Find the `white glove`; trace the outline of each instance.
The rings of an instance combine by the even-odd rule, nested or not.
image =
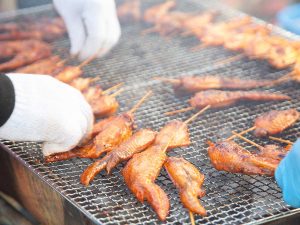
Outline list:
[[[71,54],[75,55],[79,54],[79,58],[83,60],[98,53],[99,58],[104,55],[113,47],[117,44],[121,34],[121,29],[117,15],[115,1],[113,0],[54,0],[54,3],[58,11],[63,18],[67,27],[71,43]]]
[[[91,133],[94,120],[91,107],[86,101],[80,92],[74,88],[55,79],[49,76],[43,75],[39,75],[7,74],[14,86],[15,94],[15,107],[9,119],[0,129],[0,138],[17,141],[34,141],[43,142],[42,153],[46,156],[54,153],[68,151],[84,141]]]

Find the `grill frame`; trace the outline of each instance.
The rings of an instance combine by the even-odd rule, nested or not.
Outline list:
[[[256,72],[268,72],[264,78],[273,78],[285,74],[288,70],[277,71],[270,68],[266,62],[243,59],[226,66],[211,66],[212,60],[216,58],[216,53],[220,59],[235,53],[219,48],[210,48],[194,53],[189,52],[192,43],[196,43],[194,38],[183,39],[177,38],[167,41],[154,34],[143,37],[138,37],[141,43],[136,45],[123,42],[137,34],[141,28],[145,28],[144,24],[137,25],[126,25],[124,29],[125,33],[119,48],[113,50],[111,55],[92,63],[85,68],[85,75],[98,75],[97,69],[103,69],[100,84],[107,88],[113,84],[126,80],[125,94],[120,97],[121,111],[126,111],[144,92],[146,88],[150,87],[157,93],[136,113],[137,127],[145,126],[157,129],[171,119],[189,117],[193,113],[185,113],[175,117],[164,117],[161,113],[186,106],[187,96],[175,97],[170,87],[163,85],[156,81],[145,81],[146,76],[157,75],[175,77],[185,74],[204,74],[212,71],[226,75],[232,75],[233,71],[240,76],[244,75],[241,71],[249,71],[249,78],[259,78]],[[238,105],[224,110],[212,110],[199,118],[190,127],[191,135],[193,143],[192,147],[175,149],[170,155],[182,155],[196,165],[206,176],[206,181],[204,185],[207,190],[207,196],[203,198],[203,205],[208,208],[209,216],[206,218],[196,217],[196,223],[215,224],[222,222],[229,224],[261,224],[299,213],[300,209],[291,209],[280,201],[281,196],[278,189],[271,178],[230,174],[216,171],[205,158],[206,145],[202,142],[214,131],[220,130],[220,123],[213,120],[229,116],[225,122],[238,130],[251,126],[251,122],[255,116],[257,111],[262,112],[277,108],[285,109],[293,104],[300,110],[300,104],[295,97],[291,102]],[[74,206],[96,224],[155,223],[159,223],[154,213],[149,206],[138,203],[126,187],[120,176],[120,165],[109,179],[101,174],[90,187],[85,188],[80,185],[78,175],[92,160],[84,159],[74,159],[69,161],[50,164],[44,164],[39,150],[40,144],[29,142],[18,143],[9,141],[1,141],[5,145],[4,149]],[[281,211],[270,213],[268,206],[264,212],[271,215],[251,221],[246,220],[247,215],[237,219],[239,207],[254,206],[261,202],[254,202],[244,205],[247,197],[251,195],[248,184],[253,188],[260,189],[261,193],[270,191],[277,204],[281,205]],[[163,170],[157,181],[171,198],[171,217],[167,219],[167,224],[188,223],[188,212],[181,207],[176,189],[172,185]],[[137,209],[128,208],[123,221],[118,218],[110,220],[106,215],[102,216],[94,212],[100,209],[101,204],[108,204],[107,208],[123,212],[118,207],[118,202],[122,202],[124,208],[129,207],[125,204],[129,200]],[[12,20],[16,16],[36,16],[40,14],[52,13],[52,5],[39,7],[0,15],[0,21]],[[214,1],[207,3],[201,3],[204,8],[217,8],[226,13],[222,17],[240,16],[244,14],[219,4]],[[300,96],[300,91],[295,91],[298,85],[283,85],[269,90]],[[66,39],[54,42],[61,56],[66,56],[68,47]],[[222,220],[222,214],[231,210],[221,210],[229,204],[237,207],[236,212]],[[274,26],[274,33],[280,34],[292,39],[297,39],[297,36]],[[294,140],[298,129],[294,127],[283,133],[283,137]],[[115,194],[108,200],[99,193],[94,194],[99,188]],[[228,129],[222,130],[213,136],[215,140],[220,136],[228,135]],[[219,199],[225,203],[217,209],[212,208],[218,204],[212,204],[212,200]],[[238,113],[250,115],[246,118],[230,118],[231,114]],[[230,184],[231,188],[223,190],[218,180]],[[192,64],[190,60],[197,62],[200,58],[204,60],[201,66]],[[255,185],[255,183],[265,183],[273,187],[265,190],[265,186]],[[133,76],[125,78],[118,74],[123,71]],[[145,219],[141,222],[138,218],[133,218],[143,214]],[[206,133],[208,124],[215,128]],[[228,194],[222,199],[221,190]],[[200,4],[195,0],[190,0],[189,3]],[[233,188],[241,188],[239,192],[234,192]],[[259,140],[263,144],[270,143],[265,140]],[[59,46],[64,46],[64,52],[60,51]],[[119,54],[124,61],[118,61]],[[178,66],[178,60],[182,60],[182,64]],[[121,190],[113,190],[117,185]],[[242,122],[247,125],[239,125],[238,122]],[[108,185],[107,189],[99,185]],[[84,200],[88,205],[81,205]],[[115,66],[111,72],[110,65]],[[254,19],[259,23],[265,23],[259,20]],[[69,190],[68,185],[75,188]],[[240,199],[234,199],[241,194]],[[120,201],[114,197],[121,197]],[[148,1],[145,5],[146,6],[152,1]],[[250,146],[243,144],[247,149]],[[157,68],[151,68],[154,64]],[[231,202],[225,205],[226,201]],[[125,68],[126,63],[129,68]]]

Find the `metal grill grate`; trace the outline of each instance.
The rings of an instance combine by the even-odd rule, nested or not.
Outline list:
[[[162,113],[187,106],[186,101],[188,97],[175,97],[171,88],[156,81],[150,80],[152,76],[176,76],[186,74],[220,74],[224,76],[231,75],[256,79],[261,78],[277,78],[289,70],[278,71],[271,68],[267,63],[260,60],[248,60],[246,57],[229,65],[214,66],[213,62],[235,54],[221,48],[207,48],[197,52],[191,52],[190,48],[197,44],[197,40],[193,38],[175,38],[166,40],[155,34],[141,36],[140,32],[147,27],[143,24],[132,25],[126,24],[123,28],[123,35],[119,45],[107,57],[95,61],[85,68],[85,76],[100,76],[103,87],[108,87],[119,82],[126,82],[126,91],[119,98],[122,112],[126,110],[143,95],[146,89],[152,89],[155,95],[141,107],[136,114],[137,127],[149,127],[157,130],[172,118],[165,117]],[[284,109],[292,107],[300,108],[300,90],[296,83],[268,89],[273,92],[279,92],[290,95],[293,100],[288,102],[239,105],[219,111],[211,110],[199,118],[190,125],[190,131],[193,144],[189,147],[175,149],[169,155],[182,156],[197,166],[206,175],[205,184],[207,195],[201,200],[209,215],[205,218],[196,215],[196,224],[259,224],[283,215],[288,216],[296,211],[283,203],[281,194],[273,178],[269,178],[257,176],[237,175],[216,171],[211,165],[207,157],[207,148],[205,141],[209,138],[217,139],[228,134],[230,130],[242,130],[251,126],[254,117],[271,109]],[[49,164],[44,163],[41,155],[40,144],[28,142],[19,143],[7,141],[2,141],[18,159],[31,169],[57,191],[67,198],[94,222],[100,224],[148,224],[159,223],[155,214],[149,206],[138,203],[134,196],[129,192],[123,181],[120,171],[123,165],[118,167],[110,177],[100,173],[88,188],[84,187],[79,183],[79,177],[84,168],[93,161],[88,159],[77,159]],[[176,191],[164,170],[156,181],[167,193],[171,202],[171,211],[167,220],[167,224],[180,224],[189,223],[188,211],[182,207]],[[223,12],[221,19],[242,15],[242,14],[217,4],[213,1],[201,1],[202,6],[194,0],[180,1],[179,8],[184,10],[219,9]],[[295,140],[299,132],[299,124],[281,134],[286,139]],[[67,40],[60,40],[54,43],[59,54],[67,54],[68,46]],[[34,16],[42,14],[52,14],[52,11],[43,9],[35,12],[26,11],[21,15]],[[143,1],[143,8],[158,3],[158,1]],[[292,38],[289,34],[275,27],[275,31]],[[189,117],[192,112],[179,115],[183,119]],[[266,139],[258,141],[262,144],[267,143]],[[9,16],[2,19],[13,19]]]

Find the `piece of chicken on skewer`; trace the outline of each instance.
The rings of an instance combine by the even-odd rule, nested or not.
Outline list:
[[[153,79],[160,80],[167,83],[173,84],[175,90],[183,91],[188,92],[195,92],[212,89],[241,89],[239,90],[246,89],[252,89],[260,87],[269,86],[275,82],[272,80],[245,80],[233,77],[225,77],[209,75],[205,75],[203,76],[184,76],[177,79],[158,77]]]
[[[107,119],[97,127],[99,132],[90,143],[85,146],[76,148],[70,151],[62,153],[55,154],[47,157],[45,162],[53,162],[58,161],[65,160],[76,157],[83,158],[98,158],[104,153],[109,152],[132,136],[132,132],[134,123],[134,113],[146,99],[150,96],[152,92],[150,91],[129,111],[116,116],[109,120]]]
[[[170,0],[158,5],[156,5],[148,9],[144,12],[143,18],[145,22],[152,24],[158,22],[159,22],[160,19],[168,13],[169,13],[170,10],[175,7],[176,3],[176,2],[172,0]]]
[[[278,165],[278,161],[271,158],[259,155],[253,154],[243,148],[234,142],[232,141],[222,141],[215,144],[211,142],[209,142],[208,154],[212,164],[217,170],[230,172],[233,173],[239,173],[251,175],[262,175],[273,176],[276,169]]]
[[[121,21],[128,22],[134,21],[136,22],[140,21],[142,16],[141,13],[141,4],[140,0],[126,0],[122,5],[118,6],[117,11],[118,17],[119,17]]]
[[[179,190],[180,194],[180,199],[183,204],[190,212],[198,214],[204,216],[206,216],[207,213],[204,207],[199,203],[198,197],[202,198],[205,194],[205,192],[202,188],[204,181],[204,175],[192,164],[183,158],[169,157],[166,161],[164,165],[165,168],[172,181]]]
[[[41,41],[33,40],[28,40],[26,41],[7,41],[0,42],[0,51],[1,53],[0,58],[4,59],[6,58],[10,58],[9,60],[4,62],[0,64],[0,71],[5,71],[14,70],[18,68],[29,64],[39,60],[45,58],[49,57],[51,54],[51,47],[46,43]]]
[[[177,120],[170,122],[162,128],[160,132],[157,135],[154,144],[143,152],[134,155],[124,168],[122,172],[125,181],[128,187],[141,203],[147,200],[157,214],[160,220],[165,221],[168,214],[170,205],[169,200],[166,194],[155,182],[162,168],[164,163],[167,158],[166,151],[173,148],[183,146],[189,145],[190,141],[187,123],[188,123],[205,111],[202,110],[189,119],[183,122]]]
[[[255,119],[254,124],[255,129],[254,132],[255,136],[262,137],[273,135],[283,132],[283,131],[292,126],[298,121],[300,117],[300,113],[295,109],[289,109],[287,110],[273,110],[269,112],[265,113],[261,115]]]
[[[44,59],[39,60],[29,65],[20,68],[15,71],[17,73],[36,74],[48,74],[50,75],[54,73],[59,69],[64,66],[64,61],[58,56],[51,56],[51,57]]]
[[[149,147],[154,141],[157,133],[149,129],[142,129],[138,131],[131,137],[126,141],[121,144],[121,145],[110,152],[103,158],[94,162],[89,166],[84,171],[81,176],[81,183],[87,186],[94,178],[96,175],[106,168],[108,174],[110,174],[113,168],[115,168],[118,164],[131,158],[133,155],[142,151]]]

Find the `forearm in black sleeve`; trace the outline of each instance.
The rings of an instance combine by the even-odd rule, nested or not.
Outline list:
[[[5,124],[5,123],[10,117],[13,111],[15,104],[15,93],[14,89],[13,84],[9,78],[5,75],[4,74],[0,74],[0,127]]]

